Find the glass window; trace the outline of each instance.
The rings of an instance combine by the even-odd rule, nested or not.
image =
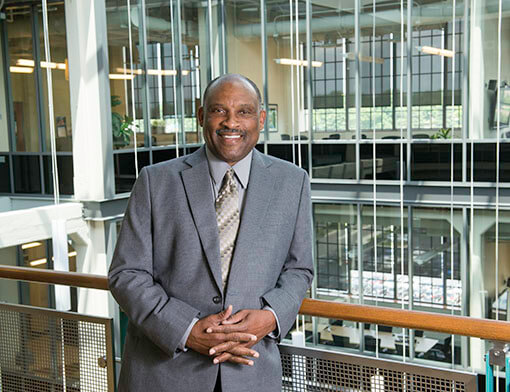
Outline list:
[[[49,40],[51,58],[51,62],[47,65],[45,52],[42,13],[38,13],[38,28],[41,63],[40,64],[42,88],[42,106],[44,115],[45,127],[44,151],[50,151],[50,135],[48,95],[47,88],[47,71],[48,67],[52,70],[53,104],[55,123],[56,151],[72,151],[72,124],[70,104],[70,96],[68,70],[65,13],[65,9],[64,4],[52,5],[51,10],[48,14]]]
[[[36,152],[40,151],[40,126],[38,114],[39,110],[36,86],[37,79],[41,68],[35,67],[34,58],[33,38],[31,33],[33,30],[32,7],[26,7],[23,12],[15,13],[13,23],[6,23],[8,42],[9,70],[14,118],[14,128],[15,141],[14,146],[16,151],[31,152]]]
[[[0,155],[0,193],[10,193],[11,191],[10,177],[9,156],[7,155]]]

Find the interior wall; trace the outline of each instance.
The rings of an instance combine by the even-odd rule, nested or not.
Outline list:
[[[496,257],[495,248],[495,243],[492,239],[485,242],[484,257],[484,286],[488,293],[490,298],[494,299],[496,296],[495,269],[495,261]],[[502,291],[505,286],[506,282],[510,277],[510,264],[508,261],[510,258],[510,241],[500,241],[498,251],[499,255],[498,272],[498,294]]]
[[[116,112],[123,116],[126,114],[126,103],[127,97],[125,92],[124,84],[127,82],[123,80],[110,80],[110,92],[111,96],[118,96],[121,102],[121,104],[112,108],[112,112]],[[109,63],[110,73],[118,74],[117,68],[123,68],[122,46],[117,46],[109,45],[108,49],[109,57]],[[127,81],[128,93],[129,94],[131,90],[130,85],[131,81]]]
[[[491,79],[497,79],[498,73],[498,26],[497,19],[494,19],[494,14],[490,14],[491,18],[485,19],[483,29],[484,36],[483,37],[483,58],[486,59],[485,64],[485,82]],[[502,17],[501,52],[501,80],[506,81],[510,83],[510,67],[506,65],[510,64],[510,17]]]
[[[292,134],[291,123],[292,112],[291,105],[291,66],[277,64],[273,59],[280,58],[286,58],[290,57],[288,45],[284,46],[277,44],[276,40],[268,38],[267,45],[268,89],[268,104],[273,105],[277,105],[277,111],[278,121],[277,132],[271,132],[269,136],[271,141],[276,141],[281,140],[281,134]],[[262,66],[262,59],[261,42],[259,38],[255,39],[240,39],[228,33],[227,38],[227,43],[229,52],[228,57],[228,71],[231,73],[239,73],[246,76],[255,82],[263,95]],[[295,132],[298,133],[298,114],[296,108],[295,113]]]
[[[275,141],[281,140],[281,134],[292,135],[292,117],[291,76],[291,66],[277,64],[273,59],[280,58],[290,58],[288,44],[282,47],[275,39],[269,38],[267,42],[268,62],[268,86],[269,104],[276,104],[278,111],[278,132],[269,134],[270,140]],[[295,130],[296,136],[298,131],[297,120],[297,109],[295,109]],[[296,85],[296,72],[294,72],[294,85]],[[297,99],[295,96],[295,101],[297,104]],[[294,92],[296,96],[296,88]]]
[[[55,120],[57,147],[58,150],[71,151],[72,149],[71,137],[72,133],[72,124],[70,102],[69,80],[65,78],[67,73],[63,70],[52,70],[53,98]],[[49,118],[47,94],[46,69],[42,69],[43,91],[43,102],[46,118],[46,144],[48,151],[50,144],[50,137]],[[51,47],[52,62],[65,63],[67,56],[67,52],[65,47]]]

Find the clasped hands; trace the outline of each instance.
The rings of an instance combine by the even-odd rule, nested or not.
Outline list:
[[[225,361],[252,366],[254,361],[250,358],[259,358],[259,353],[251,348],[269,333],[275,330],[276,326],[276,321],[272,312],[268,310],[246,309],[238,312],[232,315],[232,305],[229,305],[226,309],[219,313],[208,316],[196,322],[191,331],[186,344],[187,347],[199,353],[213,357],[213,363],[217,364]]]

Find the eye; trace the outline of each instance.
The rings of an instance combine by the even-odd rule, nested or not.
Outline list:
[[[225,112],[224,109],[220,108],[213,108],[210,112],[214,114],[223,114]]]

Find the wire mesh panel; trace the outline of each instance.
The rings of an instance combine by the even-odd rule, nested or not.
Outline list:
[[[0,392],[44,392],[48,391],[85,392],[111,391],[115,390],[114,373],[114,360],[111,319],[81,315],[74,313],[57,311],[20,305],[0,304]]]
[[[476,392],[476,375],[470,373],[439,369],[387,360],[363,357],[358,355],[344,354],[314,349],[302,348],[286,345],[280,345],[283,372],[282,391],[297,392],[305,391],[314,392],[331,391],[354,392],[360,391],[377,392]]]

